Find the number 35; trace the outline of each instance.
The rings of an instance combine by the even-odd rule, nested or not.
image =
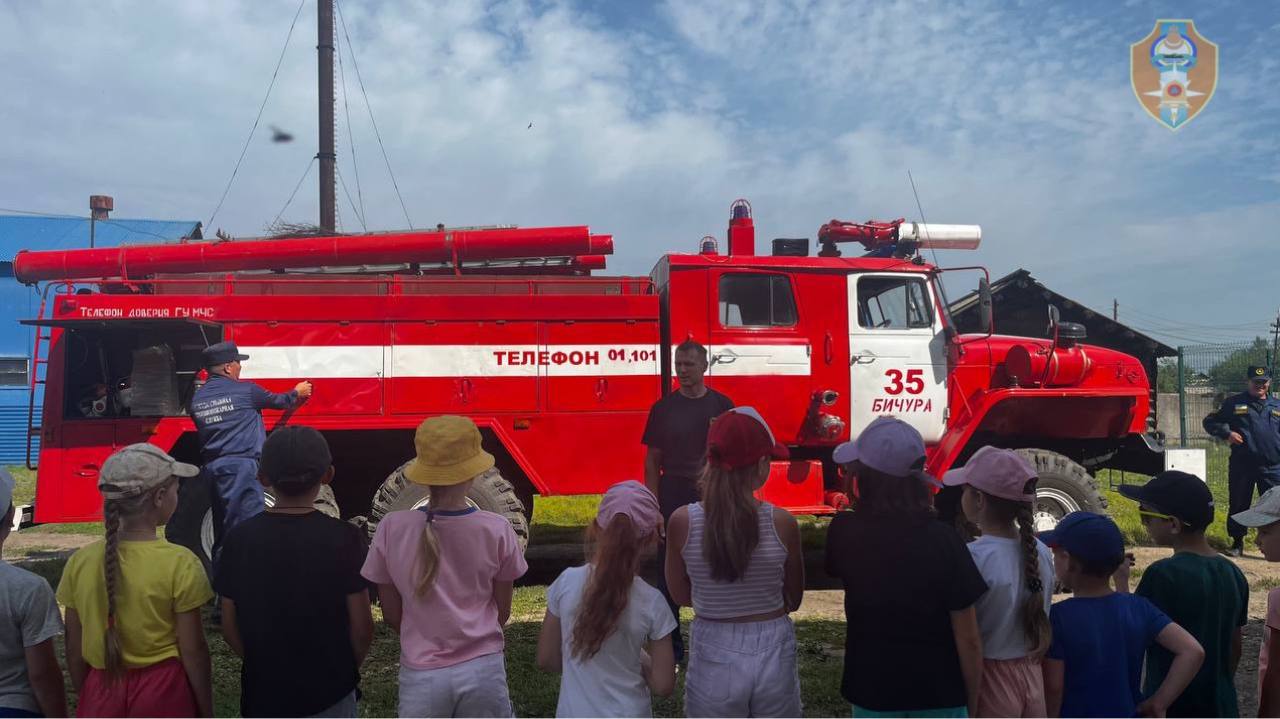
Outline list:
[[[905,383],[903,371],[896,369],[890,369],[885,372],[889,383],[884,389],[888,394],[895,395],[902,394],[905,388],[906,394],[920,394],[924,391],[923,369],[908,369],[905,374]]]

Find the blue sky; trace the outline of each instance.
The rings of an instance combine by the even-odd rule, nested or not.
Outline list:
[[[984,226],[984,247],[975,253],[942,253],[942,264],[986,264],[996,276],[1023,266],[1056,290],[1108,311],[1114,298],[1124,319],[1173,343],[1247,338],[1280,311],[1280,292],[1267,273],[1280,226],[1280,3],[1055,3],[970,0],[965,2],[340,2],[352,48],[341,35],[346,85],[339,84],[339,170],[354,196],[353,139],[370,230],[404,227],[405,219],[391,187],[347,53],[354,48],[389,159],[415,224],[589,224],[617,239],[613,271],[645,274],[662,251],[690,250],[703,234],[723,235],[729,202],[740,195],[752,200],[763,246],[773,236],[813,236],[822,221],[918,216],[906,172],[914,175],[926,217]],[[5,67],[7,102],[0,108],[0,207],[79,213],[92,192],[115,195],[118,215],[209,220],[244,142],[297,7],[296,0],[158,3],[126,0],[70,6],[60,2],[0,2],[0,63]],[[307,0],[258,132],[215,224],[241,237],[259,234],[280,212],[315,151],[314,1]],[[1128,46],[1146,35],[1157,18],[1192,18],[1203,35],[1220,45],[1220,85],[1208,109],[1175,135],[1140,109],[1129,84]],[[314,171],[282,216],[302,222],[316,216]],[[340,217],[347,231],[362,226],[340,188]],[[270,144],[267,123],[296,134],[293,144]]]

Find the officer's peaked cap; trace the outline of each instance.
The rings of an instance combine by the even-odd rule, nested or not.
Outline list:
[[[249,359],[249,355],[241,354],[235,342],[223,341],[206,347],[202,352],[203,363],[207,367],[213,367],[229,363],[233,361],[241,361]]]

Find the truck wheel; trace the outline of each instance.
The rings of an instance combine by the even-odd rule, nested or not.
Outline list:
[[[1038,472],[1037,497],[1034,512],[1035,532],[1052,530],[1064,516],[1075,511],[1106,513],[1107,501],[1097,487],[1096,479],[1081,465],[1058,453],[1042,449],[1027,448],[1015,450],[1033,464]]]
[[[499,471],[495,468],[488,471],[474,482],[467,496],[468,502],[480,509],[501,515],[510,522],[518,538],[522,550],[527,546],[529,531],[529,520],[523,503],[515,487],[503,478]],[[408,481],[403,471],[408,461],[390,474],[375,494],[366,527],[371,540],[379,522],[390,512],[417,508],[425,505],[428,501],[427,488]]]
[[[202,477],[196,477],[184,481],[184,485],[193,483],[186,495],[180,490],[179,505],[166,527],[166,540],[187,547],[200,559],[208,574],[212,576],[212,554],[215,537],[212,509],[211,484]],[[328,517],[340,518],[339,510],[333,490],[328,486],[322,486],[313,506]],[[275,499],[270,491],[265,491],[264,498],[267,507],[274,506]],[[204,482],[203,490],[193,485]]]

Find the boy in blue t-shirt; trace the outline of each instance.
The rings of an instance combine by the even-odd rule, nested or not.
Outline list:
[[[1074,592],[1073,597],[1053,605],[1050,614],[1053,638],[1044,663],[1046,703],[1050,717],[1098,717],[1161,716],[1191,681],[1203,661],[1204,651],[1194,638],[1144,598],[1112,590],[1110,579],[1125,562],[1123,538],[1110,518],[1087,512],[1075,512],[1065,517],[1054,530],[1040,536],[1053,551],[1057,578]],[[1140,686],[1144,655],[1154,643],[1174,654],[1173,662],[1162,684],[1150,697],[1142,698]]]

